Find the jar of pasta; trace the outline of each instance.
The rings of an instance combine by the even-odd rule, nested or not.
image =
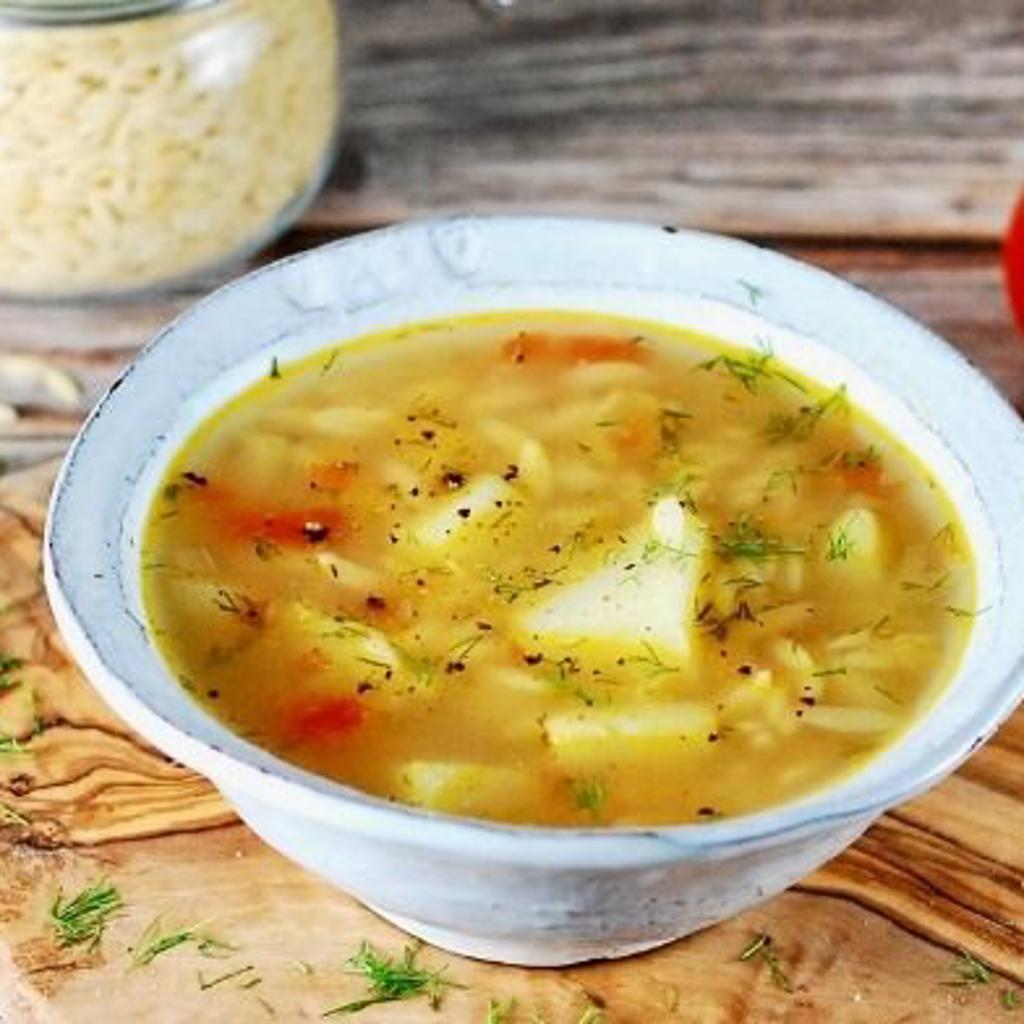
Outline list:
[[[340,21],[335,0],[0,0],[0,294],[10,297],[51,298],[114,296],[178,285],[254,252],[293,222],[322,185],[335,151],[341,103]]]

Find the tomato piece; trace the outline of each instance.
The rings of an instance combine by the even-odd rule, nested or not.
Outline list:
[[[522,332],[505,343],[502,348],[502,358],[506,361],[517,363],[535,362],[574,364],[616,361],[641,362],[647,360],[647,353],[641,345],[634,341],[599,335],[580,335],[558,340],[541,332]]]
[[[850,491],[860,491],[870,495],[878,495],[883,491],[882,478],[882,468],[880,460],[872,460],[845,465],[841,465],[839,471],[845,485]]]
[[[334,462],[316,463],[310,466],[309,473],[309,480],[316,488],[331,491],[338,491],[347,487],[353,480],[359,472],[359,463],[347,461],[336,461]]]
[[[357,698],[349,696],[314,698],[298,704],[284,715],[282,733],[288,741],[321,741],[351,734],[360,727],[364,719],[364,707]]]
[[[1015,208],[1005,240],[1003,250],[1003,264],[1006,287],[1014,317],[1019,331],[1024,335],[1024,194]]]

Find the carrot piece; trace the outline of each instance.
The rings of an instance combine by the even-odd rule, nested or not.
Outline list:
[[[579,335],[561,339],[539,332],[521,332],[502,346],[502,358],[506,361],[517,363],[533,362],[574,364],[615,361],[640,362],[647,360],[647,352],[636,342],[608,336],[596,335]]]
[[[310,699],[296,705],[284,716],[282,733],[288,741],[321,741],[351,734],[361,726],[364,718],[364,707],[357,698],[349,696]]]
[[[1024,194],[1015,208],[1005,240],[1003,250],[1003,264],[1005,280],[1010,303],[1019,331],[1024,335]]]

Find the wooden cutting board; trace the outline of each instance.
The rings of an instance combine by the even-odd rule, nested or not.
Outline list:
[[[363,980],[345,972],[345,961],[365,939],[396,955],[408,939],[343,894],[282,859],[243,827],[209,784],[148,746],[106,709],[71,663],[50,618],[38,577],[43,502],[54,468],[52,464],[6,479],[0,491],[0,649],[26,661],[17,676],[35,695],[39,730],[23,754],[0,756],[0,934],[0,1020],[3,1024],[144,1022],[304,1021],[363,993]],[[539,1019],[554,1024],[577,1024],[588,1004],[604,1008],[606,1022],[720,1024],[727,1022],[975,1022],[1014,1018],[1002,1005],[1003,991],[1020,991],[1024,1014],[1024,715],[1018,715],[954,777],[934,791],[886,816],[852,849],[792,890],[751,912],[669,947],[633,959],[557,970],[530,970],[481,964],[427,948],[418,955],[465,988],[451,989],[437,1013],[422,1000],[372,1007],[353,1019],[369,1023],[430,1021],[483,1022],[490,1000],[517,1000],[509,1024]],[[58,889],[72,895],[100,877],[115,883],[126,903],[94,952],[57,948],[46,915]],[[145,967],[132,967],[128,949],[158,916],[168,930],[197,924],[235,948],[218,960],[204,958],[193,943],[169,951]],[[794,991],[782,991],[762,961],[739,962],[738,953],[761,931],[769,932]],[[949,985],[961,949],[993,967],[992,981],[970,986]],[[200,985],[235,971],[243,973],[204,990]]]

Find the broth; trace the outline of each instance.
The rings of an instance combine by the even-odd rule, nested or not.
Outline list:
[[[824,389],[762,351],[748,351],[663,325],[588,314],[517,311],[415,325],[280,366],[201,425],[171,463],[151,508],[143,545],[143,596],[154,641],[186,689],[230,729],[290,762],[384,798],[450,813],[514,822],[570,826],[684,823],[754,812],[834,783],[894,742],[941,691],[963,654],[974,613],[974,573],[969,544],[952,505],[916,458],[837,390]]]

